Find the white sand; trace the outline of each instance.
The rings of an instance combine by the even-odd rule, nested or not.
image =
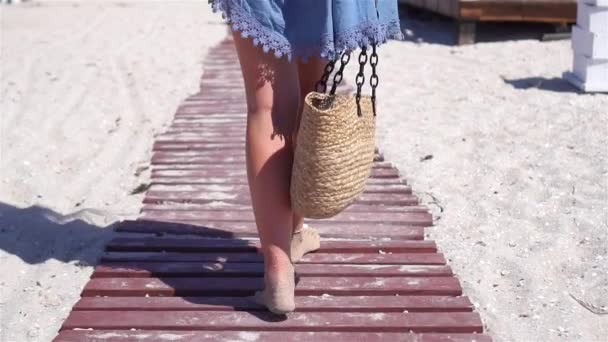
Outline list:
[[[208,48],[223,40],[226,30],[219,17],[209,11],[206,1],[152,2],[38,2],[2,7],[2,57],[1,68],[2,104],[0,161],[0,341],[51,341],[93,270],[87,265],[94,263],[110,233],[108,225],[121,217],[135,217],[143,197],[129,194],[148,176],[145,171],[136,176],[139,167],[148,164],[154,135],[170,122],[177,106],[185,97],[198,91],[203,59]]]
[[[607,304],[607,141],[608,96],[575,94],[559,77],[571,65],[568,41],[545,43],[526,41],[487,43],[464,47],[394,42],[381,49],[380,142],[390,160],[396,163],[421,197],[437,213],[437,226],[428,231],[437,240],[464,284],[465,292],[476,302],[491,334],[498,340],[521,341],[598,341],[607,335],[607,316],[594,314],[573,299],[571,294],[599,313]],[[153,135],[163,130],[181,99],[197,91],[205,51],[223,38],[225,29],[219,17],[210,13],[205,0],[172,2],[162,1],[80,2],[38,2],[0,8],[2,24],[0,168],[0,341],[48,341],[53,337],[91,273],[91,266],[110,235],[108,226],[118,218],[135,216],[140,208],[141,195],[130,195],[131,190],[146,180],[146,172],[135,173],[149,161]],[[544,82],[521,80],[534,77],[545,78]],[[433,158],[421,163],[420,158],[431,153]]]
[[[476,304],[491,334],[499,341],[606,341],[608,337],[608,155],[608,95],[577,94],[561,77],[562,72],[571,69],[570,41],[548,42],[525,40],[513,42],[481,43],[473,46],[453,47],[434,44],[392,42],[381,51],[381,78],[379,126],[380,143],[388,159],[396,164],[425,204],[433,208],[437,225],[427,231],[436,240],[461,280],[465,292]],[[571,296],[577,298],[604,315],[593,314]],[[432,159],[421,161],[428,154]]]

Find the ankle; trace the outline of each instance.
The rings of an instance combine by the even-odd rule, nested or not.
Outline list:
[[[289,270],[291,266],[291,261],[289,253],[282,250],[277,250],[269,249],[264,252],[264,266],[266,273],[275,274],[279,274]]]
[[[293,235],[301,233],[304,229],[308,228],[308,225],[302,222],[299,224],[294,226],[293,231]]]

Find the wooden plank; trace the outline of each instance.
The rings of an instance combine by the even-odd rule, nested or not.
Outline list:
[[[173,118],[173,123],[180,123],[187,122],[208,124],[208,126],[216,128],[224,128],[229,129],[242,128],[243,132],[247,126],[246,120],[242,119],[224,119],[220,118],[206,117],[201,115],[191,116],[184,116]],[[209,109],[215,112],[219,112],[236,113],[243,111],[244,107],[237,106],[233,106],[221,104],[207,104],[203,106],[209,107]]]
[[[203,167],[202,165],[198,164],[174,164],[176,165],[168,164],[152,164],[151,167],[153,171],[160,170],[183,171],[210,171],[225,170],[227,166],[222,164],[208,164]],[[375,162],[372,166],[372,172],[375,173],[375,170],[384,169],[380,171],[387,171],[390,169],[396,172],[397,170],[393,167],[386,167],[386,162]],[[238,168],[232,168],[237,171],[243,169],[239,166]],[[373,178],[368,178],[368,181],[375,179]],[[241,171],[244,178],[245,172]],[[394,179],[387,179],[384,181],[389,181]]]
[[[258,238],[257,229],[254,222],[238,222],[234,221],[208,222],[197,224],[193,221],[181,222],[142,221],[132,221],[128,224],[118,224],[115,230],[121,232],[165,234],[183,235],[188,234],[210,237],[233,238]],[[313,225],[324,238],[345,238],[359,240],[365,239],[376,240],[380,239],[403,240],[422,240],[424,236],[424,226],[407,226],[352,222],[346,223],[320,222]]]
[[[235,151],[240,150],[245,148],[245,143],[224,143],[196,144],[187,144],[155,143],[153,146],[152,151],[168,151],[172,152],[199,151]]]
[[[306,342],[312,341],[351,342],[382,342],[386,341],[397,342],[489,342],[493,340],[487,335],[480,334],[450,333],[443,334],[433,333],[377,333],[365,332],[361,333],[345,332],[263,332],[241,331],[180,331],[168,330],[164,331],[152,330],[140,331],[118,330],[63,330],[53,342],[98,342],[110,340],[114,342],[130,342],[138,340],[144,340],[148,342],[165,342],[169,339],[182,342],[217,341],[249,342],[253,341]]]
[[[247,179],[244,174],[242,177],[217,177],[211,178],[187,177],[174,177],[170,176],[166,177],[155,177],[151,180],[151,184],[162,184],[166,185],[179,184],[217,184],[221,185],[226,184],[231,184],[238,185],[247,184]],[[407,184],[406,180],[398,178],[369,178],[366,183],[367,185],[402,184]]]
[[[151,190],[146,192],[146,196],[142,202],[149,203],[165,201],[192,203],[199,203],[203,204],[215,201],[221,201],[238,204],[250,204],[250,198],[249,193],[239,193],[215,191],[215,192],[179,191],[157,191]],[[379,204],[409,206],[418,204],[418,198],[413,195],[394,193],[363,193],[357,197],[354,203],[363,204]]]
[[[220,221],[208,221],[204,223],[188,222],[167,222],[144,220],[126,221],[116,226],[116,230],[126,232],[163,233],[181,235],[188,234],[199,235],[207,237],[216,237],[235,238],[252,237],[257,238],[257,228],[254,222]],[[425,226],[404,225],[376,223],[346,222],[320,221],[309,221],[320,233],[325,238],[344,238],[358,240],[376,240],[380,239],[403,240],[422,240]]]
[[[235,149],[229,153],[222,150],[217,151],[201,150],[200,151],[196,150],[186,151],[182,150],[168,151],[157,151],[152,154],[152,157],[160,160],[184,157],[217,157],[219,158],[227,156],[235,157],[233,156],[245,157],[245,152],[244,145],[240,145],[241,149]],[[232,132],[222,131],[206,132],[204,133],[200,132],[180,131],[173,134],[183,136],[191,135],[194,136],[218,136],[223,137],[240,136],[241,132]],[[381,164],[392,166],[392,164],[383,160],[384,156],[379,153],[375,153],[374,156],[376,158],[375,163],[377,165],[383,165]],[[174,145],[177,147],[183,147],[183,144],[173,144],[165,143],[164,146],[170,147]],[[161,136],[171,136],[171,134],[165,133]],[[237,144],[232,143],[227,146],[236,145]]]
[[[446,261],[442,253],[409,253],[387,254],[353,253],[342,255],[330,253],[312,253],[306,255],[299,261],[299,265],[309,264],[350,265],[445,265]],[[233,263],[258,263],[263,262],[263,255],[255,253],[215,253],[193,252],[120,252],[109,251],[101,255],[101,262],[132,262],[136,261],[147,262],[210,262]]]
[[[199,138],[220,138],[223,133],[226,139],[216,144],[237,144],[244,145],[244,141],[241,139],[245,133],[244,128],[239,126],[235,127],[217,128],[219,127],[211,127],[207,124],[198,120],[194,122],[188,122],[178,123],[157,137],[163,137],[162,141],[156,141],[154,146],[161,146],[178,148],[180,145],[193,146],[198,146],[201,144],[193,143],[188,143],[179,142],[185,138],[189,140]],[[166,151],[158,151],[159,153],[176,152],[182,151],[177,149],[170,149]],[[206,149],[204,149],[190,151],[195,151],[204,152]],[[175,143],[171,141],[175,139]],[[191,121],[195,119],[190,119]]]
[[[156,143],[187,144],[205,144],[207,143],[212,144],[216,144],[228,141],[225,136],[223,137],[219,134],[206,134],[196,137],[186,137],[182,138],[166,137],[160,136],[156,138]],[[242,133],[240,138],[234,137],[230,137],[229,141],[239,143],[245,143],[244,133]]]
[[[234,158],[238,157],[241,161],[245,162],[245,148],[244,144],[236,144],[234,143],[223,145],[216,143],[208,145],[216,146],[213,150],[204,144],[177,144],[165,143],[156,145],[160,150],[156,150],[153,154],[152,163],[161,164],[210,164],[209,161],[217,161],[221,164],[223,159],[228,158]],[[379,154],[375,154],[374,159],[373,168],[381,168],[397,170],[392,163],[384,161],[383,155]],[[225,134],[217,133],[219,134],[225,138]],[[211,164],[212,166],[217,164]]]
[[[220,202],[216,202],[204,204],[171,202],[164,202],[162,203],[146,203],[141,208],[141,212],[165,210],[164,211],[215,210],[246,211],[250,211],[252,210],[250,206],[241,204],[233,204]],[[424,211],[428,210],[428,208],[423,206],[407,206],[385,205],[353,204],[346,209],[347,212],[401,212]]]
[[[432,332],[455,333],[478,333],[482,331],[482,323],[477,313],[465,312],[437,313],[334,313],[330,312],[322,313],[290,313],[288,320],[266,312],[260,312],[255,315],[246,312],[172,311],[157,311],[153,312],[131,311],[114,312],[111,316],[102,311],[74,311],[67,318],[62,329],[130,329],[135,327],[139,329],[204,330],[224,331],[235,330],[280,331],[304,331],[365,332]]]
[[[323,223],[343,222],[372,223],[382,223],[386,225],[419,225],[431,222],[431,214],[422,207],[415,206],[413,210],[406,210],[406,208],[401,212],[353,212],[345,211],[331,218],[322,220]],[[186,221],[207,222],[219,222],[223,221],[232,222],[239,222],[254,221],[254,216],[252,211],[235,211],[213,210],[182,210],[180,211],[149,211],[141,213],[140,218],[148,220],[170,221],[174,220],[182,222]],[[308,221],[313,224],[319,220],[311,220]]]
[[[153,150],[164,151],[203,151],[211,149],[221,150],[224,149],[244,149],[245,145],[244,142],[236,142],[231,139],[224,139],[223,141],[215,143],[175,143],[168,141],[155,141],[153,145]],[[182,123],[171,124],[172,129],[178,130],[185,129],[198,129],[206,127],[202,124]],[[199,134],[210,137],[219,137],[226,136],[226,132],[216,132],[207,130],[206,132],[201,131]],[[229,133],[242,139],[242,134],[240,133]],[[374,153],[380,153],[377,149]]]
[[[182,115],[197,115],[204,116],[227,115],[233,115],[241,118],[241,120],[245,121],[244,113],[246,112],[246,106],[241,105],[225,104],[221,105],[213,103],[210,105],[208,100],[190,100],[186,106],[178,108],[175,117],[176,118]]]
[[[211,239],[195,237],[186,238],[170,237],[138,237],[134,238],[126,237],[119,237],[113,239],[107,243],[106,250],[115,251],[157,251],[161,250],[172,251],[233,252],[258,252],[261,248],[258,240],[220,239]],[[381,251],[385,253],[410,253],[414,252],[425,253],[434,251],[436,247],[434,242],[428,241],[347,241],[323,240],[319,253],[378,253]]]
[[[245,133],[242,128],[219,129],[216,127],[208,127],[206,132],[192,132],[185,130],[181,130],[173,133],[167,132],[156,137],[161,139],[156,139],[155,146],[173,147],[175,150],[165,151],[159,151],[159,153],[170,152],[178,152],[177,148],[181,145],[185,147],[194,146],[198,146],[202,143],[196,143],[196,139],[216,139],[220,141],[214,143],[214,145],[218,145],[228,143],[236,145],[237,144],[244,146],[245,142],[243,136]],[[243,149],[237,150],[235,148],[234,152],[241,152]],[[196,125],[193,122],[187,125],[190,126]],[[191,144],[190,140],[194,141]],[[201,150],[202,152],[206,150]]]
[[[190,156],[164,156],[160,157],[156,155],[152,157],[152,164],[163,165],[174,165],[179,167],[181,165],[198,165],[201,167],[208,165],[223,165],[226,167],[239,167],[245,164],[245,155],[235,151],[231,151],[231,153],[219,152],[207,152],[206,155]],[[374,162],[380,162],[384,161],[384,157],[380,156],[374,156]],[[165,152],[157,152],[154,154],[163,153]]]
[[[199,253],[195,252],[134,252],[135,251],[123,252],[109,251],[101,255],[100,262],[133,262],[137,261],[146,262],[220,262],[224,263],[228,262],[233,263],[259,263],[263,262],[263,255],[255,253],[209,253],[203,252]]]
[[[241,277],[262,277],[264,272],[263,263],[230,263],[208,262],[204,263],[184,262],[105,262],[96,266],[92,278],[121,278],[170,277],[207,277],[218,276]],[[355,265],[348,264],[344,265],[329,264],[321,266],[317,264],[302,264],[296,266],[296,271],[299,277],[334,277],[338,276],[347,277],[417,277],[452,276],[453,274],[450,268],[444,265]]]
[[[244,184],[211,184],[213,185],[205,184],[173,184],[165,185],[156,183],[151,185],[150,190],[153,191],[185,191],[198,193],[201,192],[212,192],[217,191],[222,192],[245,193],[249,193],[249,187]],[[364,193],[387,193],[412,195],[412,191],[411,187],[403,184],[381,184],[383,185],[365,184]]]
[[[433,296],[331,296],[296,296],[296,306],[298,312],[404,312],[469,312],[473,311],[473,305],[467,297]],[[74,310],[143,311],[217,311],[264,310],[263,306],[259,305],[248,297],[83,297],[74,305]]]
[[[152,170],[152,178],[161,177],[195,177],[199,178],[212,177],[223,177],[246,176],[246,171],[244,167],[238,169],[222,171],[220,170],[212,170],[208,171],[203,169],[195,170]],[[399,172],[395,169],[372,169],[370,176],[372,178],[399,178]]]
[[[220,278],[212,277],[183,277],[169,278],[93,278],[84,287],[81,296],[227,296],[251,296],[255,291],[263,289],[263,277],[224,277]],[[385,295],[435,295],[458,296],[462,294],[460,285],[457,279],[452,277],[355,277],[351,278],[337,277],[300,277],[295,290],[296,295],[321,295],[326,294],[340,296],[348,296],[357,295],[362,296]]]

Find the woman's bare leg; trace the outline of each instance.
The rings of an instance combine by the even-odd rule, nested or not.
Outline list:
[[[292,136],[299,100],[298,70],[296,64],[290,63],[284,58],[278,59],[271,54],[264,53],[260,48],[253,45],[251,39],[242,38],[239,32],[233,34],[243,74],[246,91],[248,111],[247,119],[246,148],[247,172],[254,213],[264,255],[265,281],[266,288],[263,292],[256,294],[256,299],[275,313],[284,313],[294,310],[294,271],[290,259],[290,245],[292,236],[293,218],[289,194],[291,171],[293,161]]]
[[[304,229],[303,217],[294,212],[293,221],[293,235],[291,247],[291,259],[294,263],[300,260],[302,256],[309,252],[315,251],[320,248],[320,238],[319,234],[315,229],[309,228]],[[298,113],[301,113],[306,95],[310,92],[314,90],[317,82],[322,77],[327,60],[316,58],[312,58],[306,63],[298,63],[298,68],[300,92],[300,103]]]

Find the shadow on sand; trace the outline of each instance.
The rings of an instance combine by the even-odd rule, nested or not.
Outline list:
[[[516,79],[509,79],[503,78],[503,81],[517,89],[527,89],[536,88],[540,90],[550,91],[564,93],[576,93],[580,94],[584,93],[564,79],[560,78],[531,77],[530,77],[526,78]]]
[[[96,263],[105,243],[110,240],[113,234],[112,227],[115,224],[101,225],[92,224],[86,221],[103,221],[101,214],[94,211],[82,210],[75,214],[66,216],[44,207],[38,206],[32,206],[25,208],[18,208],[9,204],[0,202],[0,249],[19,258],[29,264],[40,264],[52,258],[67,263],[73,262],[81,266],[92,265]],[[92,220],[85,220],[88,216]]]
[[[25,262],[34,265],[53,259],[81,267],[110,263],[117,267],[121,265],[133,267],[133,261],[102,261],[106,244],[115,237],[127,237],[144,240],[153,237],[163,237],[197,239],[201,238],[228,239],[238,246],[246,247],[246,262],[251,263],[255,269],[263,270],[263,261],[255,249],[249,247],[252,240],[242,238],[229,231],[210,227],[169,222],[151,221],[139,221],[140,224],[155,228],[155,233],[133,233],[116,231],[124,223],[116,222],[104,226],[87,223],[89,215],[99,215],[94,211],[89,212],[85,210],[73,215],[65,216],[47,208],[36,206],[20,208],[4,203],[0,203],[0,249],[9,254],[15,255]],[[262,286],[263,282],[261,273],[240,275],[227,275],[220,271],[223,265],[234,262],[231,258],[231,252],[212,252],[222,258],[214,262],[204,262],[221,266],[218,272],[173,274],[158,273],[157,269],[149,269],[151,276],[158,278],[164,283],[179,290],[181,277],[198,277],[201,281],[212,281],[212,279],[238,277]],[[203,304],[207,306],[230,307],[235,303],[229,297],[250,297],[254,292],[243,292],[233,293],[220,290],[210,293],[179,291],[174,295],[194,304]],[[273,322],[284,320],[286,316],[278,316],[265,311],[263,307],[254,304],[252,299],[247,298],[245,308],[231,307],[236,311],[246,311],[264,321]],[[126,249],[121,252],[161,252],[152,248]],[[153,260],[154,264],[170,264],[172,261]],[[139,263],[138,269],[146,269],[145,263]],[[203,264],[202,260],[189,262]],[[206,253],[203,249],[195,253]],[[195,251],[181,251],[185,254]]]

